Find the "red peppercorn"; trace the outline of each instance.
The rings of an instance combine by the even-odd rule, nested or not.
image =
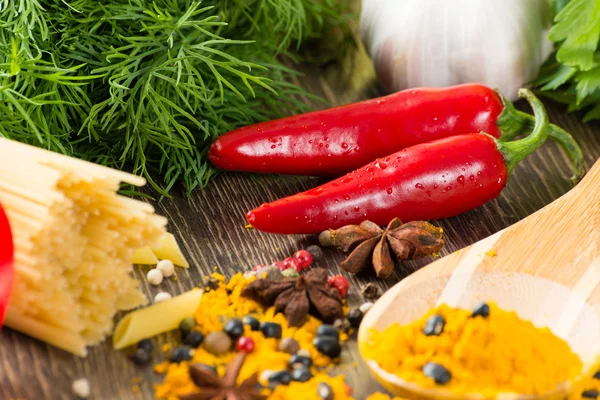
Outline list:
[[[300,250],[295,253],[293,257],[297,259],[301,262],[302,269],[307,269],[312,263],[312,256],[308,251],[304,250]]]
[[[302,271],[302,266],[301,261],[295,258],[289,257],[288,257],[283,261],[284,267],[284,269],[287,269],[292,268],[298,272]]]
[[[251,337],[243,336],[238,339],[238,340],[236,344],[236,348],[238,352],[252,353],[253,352],[255,347],[255,343],[253,339]]]
[[[335,287],[339,292],[341,297],[346,297],[347,294],[350,286],[349,281],[344,277],[340,275],[336,275],[338,276],[330,277],[328,280],[328,285],[332,287]]]
[[[266,266],[262,265],[264,264],[259,264],[255,266],[254,265],[253,270],[255,272],[257,272]]]
[[[282,271],[288,268],[290,267],[286,267],[285,263],[281,261],[276,261],[271,265]]]

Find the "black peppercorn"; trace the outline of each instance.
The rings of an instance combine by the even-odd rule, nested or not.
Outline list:
[[[347,317],[348,320],[353,328],[358,328],[361,322],[363,317],[363,313],[358,308],[354,308],[354,309],[349,310]]]
[[[152,352],[154,347],[153,343],[151,339],[144,339],[139,342],[138,341],[137,347],[138,349],[142,349],[148,352]]]
[[[443,316],[439,315],[432,315],[427,321],[424,330],[423,328],[423,333],[427,336],[434,336],[432,335],[438,336],[442,333],[446,322]]]
[[[582,392],[581,397],[584,398],[590,399],[594,399],[594,400],[598,398],[600,394],[598,390],[593,389],[589,389]]]
[[[250,327],[252,331],[258,331],[260,328],[260,323],[258,319],[252,316],[244,316],[242,320],[243,324],[246,325],[250,326]]]
[[[239,319],[236,318],[229,320],[224,327],[224,331],[234,340],[236,340],[244,334],[244,325],[242,321]]]
[[[138,348],[130,357],[130,358],[136,365],[141,366],[148,364],[152,359],[152,353],[142,348]]]
[[[273,338],[280,339],[282,336],[282,329],[281,325],[273,322],[264,322],[260,324],[260,329],[263,334],[265,338]]]
[[[335,337],[329,336],[317,336],[313,343],[314,347],[321,353],[331,358],[335,358],[339,356],[341,352],[341,347],[339,341]]]
[[[200,346],[204,339],[204,335],[200,332],[196,330],[193,331],[188,333],[185,337],[182,344],[187,345],[196,348]]]
[[[442,385],[448,383],[452,377],[450,371],[443,366],[439,364],[431,362],[426,363],[423,368],[423,373],[428,377],[432,378],[436,384]]]
[[[180,346],[182,347],[175,348],[172,353],[170,359],[171,362],[175,362],[178,363],[184,361],[189,361],[192,357],[192,349],[188,346]]]
[[[283,371],[278,371],[271,374],[268,378],[269,383],[273,385],[273,384],[277,385],[280,384],[287,385],[291,382],[292,378],[290,372],[286,370],[281,370]]]
[[[319,326],[316,333],[317,336],[327,336],[335,338],[337,340],[339,340],[339,331],[332,325],[331,325],[324,324]]]
[[[303,368],[298,368],[293,370],[291,374],[292,380],[300,382],[305,382],[311,379],[313,375],[312,375],[311,371],[307,368],[301,367]]]
[[[488,317],[490,313],[490,308],[488,304],[484,303],[479,303],[474,309],[472,313],[472,317],[475,317],[480,316],[484,318]]]
[[[290,357],[289,364],[292,368],[295,368],[299,366],[302,367],[309,368],[312,364],[312,359],[309,357],[296,354],[295,354]]]

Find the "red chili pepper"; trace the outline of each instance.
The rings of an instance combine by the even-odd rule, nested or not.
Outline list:
[[[13,245],[12,236],[9,223],[2,207],[0,207],[0,326],[1,326],[11,293],[12,289],[13,275]]]
[[[517,110],[492,89],[478,84],[467,84],[447,88],[429,89],[423,88],[407,90],[383,97],[334,108],[266,122],[232,131],[218,138],[211,147],[208,154],[210,161],[219,168],[238,171],[326,176],[338,176],[363,166],[376,159],[414,145],[460,134],[484,132],[502,140],[511,140],[516,136],[532,129],[534,122],[533,116]],[[573,165],[575,181],[584,175],[583,155],[576,141],[566,132],[555,125],[551,125],[550,136],[557,140],[567,153]]]
[[[531,136],[512,142],[501,142],[489,135],[481,133],[455,136],[413,146],[369,164],[342,177],[305,192],[263,205],[247,213],[247,220],[257,229],[273,233],[299,234],[318,233],[329,228],[333,229],[367,220],[384,225],[396,217],[406,222],[413,220],[428,220],[450,217],[480,206],[497,196],[506,184],[508,176],[516,164],[544,143],[548,135],[548,118],[541,102],[528,90],[521,90],[520,95],[529,101],[536,115],[536,123]]]

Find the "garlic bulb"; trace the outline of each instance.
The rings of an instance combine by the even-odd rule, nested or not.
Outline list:
[[[363,0],[361,15],[361,36],[372,59],[383,87],[391,92],[413,87],[438,87],[474,82],[481,83],[500,90],[507,98],[516,99],[518,89],[537,76],[539,68],[552,51],[552,43],[546,38],[552,22],[549,0]]]

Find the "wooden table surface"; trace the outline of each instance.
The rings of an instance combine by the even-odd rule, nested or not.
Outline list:
[[[165,290],[175,295],[190,289],[215,268],[227,276],[246,270],[257,264],[285,258],[298,249],[317,243],[316,236],[278,236],[245,229],[245,212],[264,202],[311,188],[323,181],[316,178],[222,174],[213,181],[207,189],[196,191],[189,200],[183,194],[175,192],[173,200],[166,200],[157,205],[157,211],[170,219],[169,229],[176,235],[192,266],[189,270],[177,269],[177,280],[169,279],[158,288],[147,286],[145,276],[146,269],[135,268],[135,275],[143,284],[144,291],[151,297],[160,290]],[[152,384],[162,378],[152,372],[151,367],[139,368],[128,360],[124,351],[113,351],[109,342],[91,349],[87,358],[76,357],[5,328],[0,334],[0,400],[19,399],[35,400],[48,399],[72,399],[71,382],[84,376],[90,380],[93,399],[112,400],[153,399]],[[519,165],[499,198],[474,211],[449,219],[435,222],[444,228],[446,244],[443,255],[464,247],[514,223],[561,196],[570,189],[570,170],[566,157],[553,143],[549,143]],[[561,106],[548,104],[551,120],[573,133],[582,146],[588,168],[600,157],[600,124],[581,124],[581,115],[566,114]],[[343,80],[336,74],[317,75],[309,71],[305,85],[315,92],[320,92],[336,103],[344,103],[373,92],[370,85],[357,85],[355,79]],[[344,363],[358,362],[357,368],[345,368],[341,371],[354,389],[355,397],[360,400],[381,388],[370,376],[360,359],[355,342],[349,342],[343,353]],[[368,282],[375,282],[386,290],[411,272],[429,263],[431,258],[419,261],[402,263],[388,281],[377,281],[374,276],[351,277],[350,306],[362,303],[359,288]],[[317,264],[329,269],[332,275],[340,273],[339,264],[344,257],[342,253],[334,250],[326,250],[326,258]],[[168,334],[155,339],[159,347],[171,339]]]

